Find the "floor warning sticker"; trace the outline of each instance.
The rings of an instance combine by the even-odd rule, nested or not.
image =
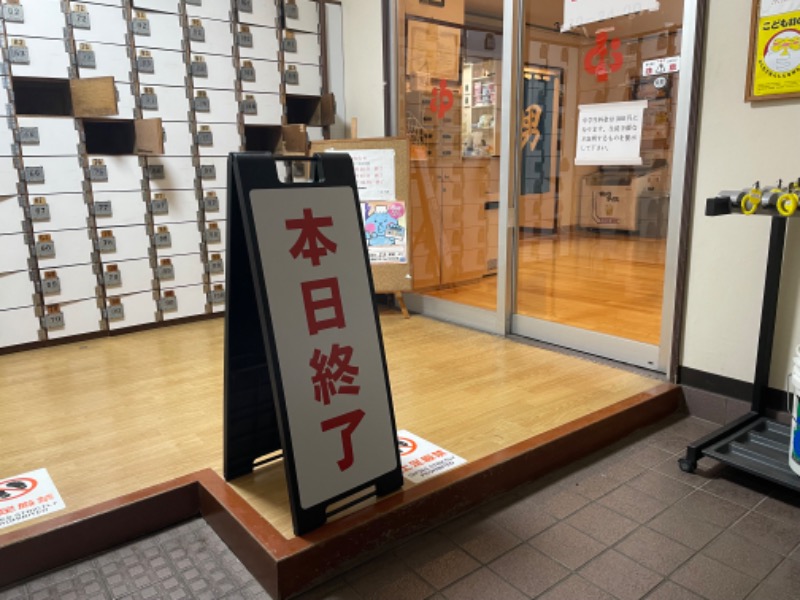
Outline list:
[[[402,429],[398,434],[398,444],[404,477],[414,483],[419,483],[467,462],[466,460],[423,439]]]
[[[43,468],[13,477],[0,479],[0,529],[14,525],[64,509],[65,505],[46,469]]]

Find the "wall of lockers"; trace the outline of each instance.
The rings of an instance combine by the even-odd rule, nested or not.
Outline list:
[[[116,330],[224,311],[226,184],[227,153],[243,149],[279,151],[281,125],[287,123],[295,95],[303,114],[323,92],[320,5],[314,0],[2,0],[0,76],[0,107],[8,107],[0,126],[0,349],[108,330]],[[119,115],[98,119],[73,118],[61,89],[72,78],[114,77]],[[139,157],[131,148],[135,119],[162,118],[164,137],[164,155]],[[322,128],[308,128],[310,137],[322,138]]]

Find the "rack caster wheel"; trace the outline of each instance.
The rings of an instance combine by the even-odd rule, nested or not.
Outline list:
[[[684,472],[689,473],[693,473],[697,467],[697,463],[693,461],[689,461],[687,458],[682,458],[678,460],[679,469]]]

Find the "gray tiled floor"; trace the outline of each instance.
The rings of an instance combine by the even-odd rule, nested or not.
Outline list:
[[[538,598],[549,600],[698,600],[797,600],[800,596],[800,496],[704,458],[695,474],[681,473],[676,462],[688,443],[717,427],[694,417],[678,415],[565,469],[519,489],[391,549],[300,597],[304,600],[496,600]],[[207,526],[200,520],[0,594],[0,600],[34,599],[151,598],[269,598]]]

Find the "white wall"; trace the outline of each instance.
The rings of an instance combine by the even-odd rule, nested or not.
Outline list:
[[[748,382],[753,381],[770,222],[768,218],[736,216],[711,218],[704,216],[705,200],[723,190],[749,187],[758,180],[765,185],[800,177],[797,141],[800,137],[800,100],[788,100],[750,104],[744,101],[750,19],[753,0],[711,0],[710,7],[699,137],[698,159],[682,361],[683,366]],[[800,344],[800,223],[790,221],[773,356],[771,386],[784,389],[794,345]]]
[[[381,137],[385,136],[384,127],[383,40],[382,5],[381,0],[342,0],[343,20],[345,79],[345,96],[347,111],[347,122],[348,136],[350,118],[354,117],[358,118],[358,137]]]

